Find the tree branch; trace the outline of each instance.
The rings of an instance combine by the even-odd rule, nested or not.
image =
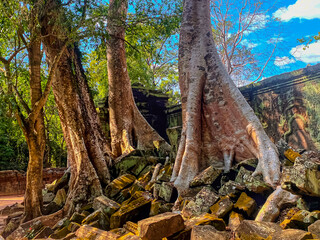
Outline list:
[[[18,90],[15,85],[12,85],[13,89],[14,89],[15,93],[17,96],[20,102],[26,111],[28,115],[29,113],[30,115],[31,111],[29,107],[25,101],[23,99],[21,95],[18,91]]]
[[[65,50],[68,42],[66,42],[59,54],[55,57],[52,65],[49,71],[49,74],[47,83],[44,91],[39,101],[36,102],[34,107],[29,115],[29,118],[31,122],[35,122],[35,121],[45,104],[47,100],[51,90],[52,82],[53,84],[54,73],[57,67],[61,57]]]

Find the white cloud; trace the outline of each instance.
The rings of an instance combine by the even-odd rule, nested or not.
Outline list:
[[[290,59],[290,58],[286,56],[282,57],[279,57],[277,56],[274,62],[274,66],[275,65],[279,67],[283,67],[289,64],[297,62],[293,59]]]
[[[253,48],[257,47],[259,44],[257,43],[250,42],[246,39],[245,39],[241,41],[241,44],[247,47],[252,49]]]
[[[275,37],[271,38],[268,40],[267,41],[268,44],[272,44],[279,43],[284,41],[284,38],[282,37]]]
[[[308,48],[307,46],[306,49],[304,45],[299,45],[295,47],[290,50],[290,54],[296,58],[298,60],[302,61],[306,63],[316,63],[320,62],[320,42],[315,42],[313,43],[308,45]]]
[[[320,0],[297,0],[295,4],[284,7],[277,10],[273,15],[274,17],[278,18],[283,21],[289,21],[294,18],[298,18],[309,19],[319,18],[320,20]]]

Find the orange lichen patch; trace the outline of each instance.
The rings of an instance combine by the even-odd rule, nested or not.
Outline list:
[[[296,152],[291,149],[287,149],[284,153],[285,157],[292,162],[294,162],[297,157],[301,157],[301,155],[297,152]]]

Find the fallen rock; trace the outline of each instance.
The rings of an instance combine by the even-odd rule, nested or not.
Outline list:
[[[308,227],[308,231],[315,235],[316,237],[320,239],[320,220],[318,220],[309,226]]]
[[[106,240],[106,239],[111,240],[115,240],[120,237],[120,235],[113,232],[108,231],[104,231],[87,225],[82,225],[75,233],[75,235],[79,238],[83,239]]]
[[[244,219],[243,215],[240,214],[233,211],[232,211],[229,216],[229,222],[228,227],[233,231],[235,231]]]
[[[67,226],[66,226],[62,228],[58,230],[57,230],[52,234],[48,237],[50,238],[55,239],[61,239],[68,235],[71,232],[69,231]]]
[[[185,217],[188,217],[200,215],[201,213],[205,213],[209,211],[210,208],[219,198],[217,194],[212,187],[208,186],[204,187],[203,187],[201,191],[196,195],[195,200],[191,200],[185,207],[182,211],[182,215]]]
[[[134,200],[128,204],[120,207],[120,209],[111,216],[110,221],[110,227],[111,229],[121,227],[126,221],[130,221],[134,219],[138,218],[139,220],[145,217],[148,217],[150,209],[152,199],[146,199],[142,197],[135,200]]]
[[[228,196],[224,196],[226,197],[223,197],[216,203],[212,206],[210,208],[211,213],[219,218],[222,218],[227,214],[233,209],[233,203]]]
[[[172,174],[173,169],[171,164],[168,164],[164,166],[159,172],[158,177],[157,175],[156,181],[160,181],[160,182],[164,181],[165,182],[169,182]]]
[[[245,186],[230,180],[224,184],[222,186],[219,190],[219,194],[223,196],[227,195],[231,197],[234,197],[239,196],[240,193],[245,190]]]
[[[105,196],[102,195],[94,199],[93,205],[93,209],[96,210],[100,209],[100,207],[107,216],[111,216],[114,213],[119,209],[121,205],[114,201],[110,199]]]
[[[307,230],[308,226],[315,222],[316,219],[309,215],[312,214],[308,211],[304,210],[300,210],[293,215],[291,219],[285,220],[285,222],[281,223],[281,226],[284,228],[295,228],[305,230]]]
[[[245,192],[242,192],[239,198],[236,203],[235,202],[234,208],[244,213],[248,216],[250,217],[254,212],[255,211],[257,206],[255,200],[248,196],[247,195]]]
[[[46,238],[52,234],[53,232],[53,230],[49,227],[45,227],[41,229],[36,235],[33,239],[37,239]]]
[[[223,171],[222,169],[218,169],[212,166],[210,166],[207,168],[195,177],[190,183],[190,187],[193,187],[207,185],[211,185],[220,175]]]
[[[206,240],[210,239],[219,240],[226,240],[230,238],[227,238],[227,234],[224,232],[220,232],[216,230],[213,226],[207,225],[194,226],[191,232],[191,236],[190,240]]]
[[[46,204],[47,204],[54,200],[55,196],[55,194],[51,192],[48,192],[44,194],[43,197],[43,203]]]
[[[56,195],[53,201],[54,203],[60,207],[62,207],[65,203],[66,199],[67,195],[66,197],[66,192],[64,188],[58,190]]]
[[[139,235],[142,240],[161,240],[162,238],[170,236],[184,229],[184,222],[180,214],[172,213],[167,213],[160,214],[146,219],[144,219],[138,222],[138,231]]]
[[[106,187],[105,191],[105,195],[112,198],[120,192],[120,191],[129,186],[136,180],[135,176],[134,176],[130,174],[125,174],[115,179]]]
[[[314,237],[312,233],[297,229],[288,229],[277,232],[275,232],[270,235],[265,239],[268,240],[301,240],[314,239]]]
[[[94,222],[97,222],[99,228],[103,229],[104,230],[109,230],[109,224],[110,226],[109,217],[106,215],[105,215],[102,209],[98,209],[89,215],[82,221],[82,225],[88,224],[86,225],[88,225]]]
[[[259,193],[263,193],[270,192],[272,191],[272,187],[267,184],[261,179],[252,176],[253,172],[248,170],[243,167],[241,167],[239,171],[235,180],[235,182],[239,183],[240,184],[244,184],[247,189],[252,192]]]
[[[266,238],[273,233],[277,232],[282,230],[282,229],[278,224],[269,222],[260,222],[249,220],[243,220],[236,230],[235,229],[235,234],[236,238],[243,240],[250,240],[261,239],[261,240]]]
[[[173,183],[167,182],[162,182],[162,183],[159,190],[159,197],[166,201],[167,202],[174,202],[178,196],[178,195],[177,191],[173,185]]]
[[[57,194],[58,190],[62,189],[63,188],[68,187],[68,185],[70,177],[71,172],[71,168],[68,168],[64,174],[55,184],[53,188],[53,193],[56,194]],[[49,189],[48,190],[49,192]]]
[[[320,197],[320,161],[314,161],[310,160],[306,155],[302,157],[297,157],[295,160],[294,166],[287,166],[283,168],[281,184],[282,188],[291,192],[298,194],[304,194],[312,196]]]
[[[74,222],[80,224],[81,224],[81,223],[84,219],[86,216],[75,212],[71,217],[70,220],[70,222]]]

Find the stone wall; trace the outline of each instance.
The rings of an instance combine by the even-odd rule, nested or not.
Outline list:
[[[8,170],[4,171],[0,171],[0,196],[7,195],[15,195],[24,194],[26,185],[26,173],[22,171],[14,170]],[[67,168],[47,168],[43,170],[43,187],[45,186],[44,185],[52,182],[56,179],[57,179],[61,178],[64,173],[66,169]]]
[[[240,88],[240,90],[254,110],[261,122],[269,137],[275,142],[283,138],[292,146],[296,148],[311,149],[320,149],[320,64],[311,66],[291,72],[271,77],[260,82]]]

